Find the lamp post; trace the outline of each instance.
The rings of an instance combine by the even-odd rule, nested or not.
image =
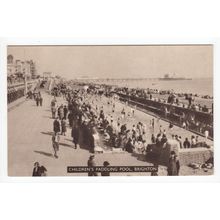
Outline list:
[[[28,91],[26,90],[28,89],[27,86],[27,79],[26,66],[24,65],[26,65],[25,61],[24,61],[23,64],[23,68],[24,82],[25,89],[24,92],[25,94],[23,95],[26,95]],[[25,60],[26,60],[25,57],[26,59],[25,48],[23,52],[24,52],[24,60]]]
[[[25,96],[27,93],[27,88],[28,90],[27,85],[27,76],[25,70],[25,68],[23,68],[24,84],[25,88],[24,93]]]

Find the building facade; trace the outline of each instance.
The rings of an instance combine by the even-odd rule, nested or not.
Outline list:
[[[34,60],[30,60],[30,73],[32,78],[35,79],[37,76],[36,66],[35,62],[32,61]]]
[[[7,60],[7,72],[8,76],[9,76],[13,75],[16,71],[16,65],[14,65],[13,56],[12,55],[8,55]]]
[[[18,60],[14,60],[14,58],[12,55],[8,55],[7,60],[7,73],[8,77],[18,78],[22,78],[26,77],[30,79],[35,79],[36,77],[36,64],[32,61],[34,60],[28,60],[24,61]]]

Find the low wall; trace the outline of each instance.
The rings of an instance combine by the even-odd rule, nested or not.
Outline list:
[[[7,100],[8,104],[13,102],[25,96],[25,84],[23,83],[18,83],[16,84],[8,85],[8,87]],[[36,87],[37,82],[35,81],[31,81],[27,82],[27,89],[31,89],[32,87]]]
[[[180,164],[183,165],[189,165],[191,163],[196,163],[200,164],[204,163],[212,157],[213,157],[213,151],[209,149],[201,148],[195,148],[197,149],[193,149],[181,150],[183,151],[179,152],[179,156]]]
[[[199,147],[199,148],[179,149],[179,143],[174,140],[169,140],[166,144],[165,146],[158,146],[155,144],[149,144],[148,147],[148,151],[146,156],[146,160],[153,163],[157,163],[161,165],[167,166],[169,161],[170,153],[171,151],[175,151],[175,152],[179,159],[181,165],[188,165],[191,163],[195,163],[202,164],[204,163],[212,157],[213,157],[213,150],[211,149]]]
[[[140,110],[147,111],[148,113],[152,113],[153,115],[158,116],[164,120],[173,124],[177,126],[182,127],[182,123],[181,114],[183,113],[188,116],[192,115],[194,116],[196,121],[198,121],[202,123],[207,123],[211,125],[213,121],[213,115],[209,113],[196,111],[187,108],[179,107],[181,106],[172,105],[162,102],[136,97],[132,97],[124,94],[113,92],[117,94],[122,102],[127,102],[131,105],[133,106],[137,106]],[[187,129],[196,134],[204,137],[204,135],[203,131],[199,131],[199,129],[195,125],[189,124]],[[209,139],[213,141],[213,127],[208,128],[209,134]],[[165,106],[168,110],[169,108],[169,113],[165,114],[165,109],[164,111]]]

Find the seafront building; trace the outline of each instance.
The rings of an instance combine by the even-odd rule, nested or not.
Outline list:
[[[9,79],[9,82],[15,81],[20,79],[26,77],[29,79],[35,79],[37,76],[36,65],[34,61],[32,60],[24,60],[26,61],[19,60],[15,60],[13,56],[14,55],[8,55],[7,60],[7,75]]]
[[[11,54],[7,56],[7,71],[8,91],[8,103],[10,103],[24,96],[27,92],[32,86],[34,84],[37,82],[37,76],[36,65],[34,61],[33,60],[29,60],[21,61],[23,60],[14,59],[13,54],[12,56]]]

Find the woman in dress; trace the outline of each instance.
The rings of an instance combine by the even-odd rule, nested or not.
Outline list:
[[[171,151],[168,165],[167,170],[168,172],[168,176],[178,176],[179,174],[180,164],[176,154],[174,151]]]

